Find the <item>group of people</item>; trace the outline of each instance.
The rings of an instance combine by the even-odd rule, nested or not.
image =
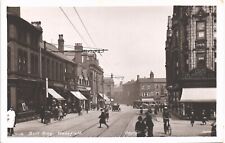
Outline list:
[[[46,107],[42,106],[41,105],[40,112],[41,123],[47,124],[50,123],[51,116],[52,118],[53,116],[54,120],[62,120],[64,116],[68,115],[67,114],[67,110],[60,105],[59,106],[55,106],[51,108],[50,107]]]
[[[206,125],[206,122],[208,119],[206,115],[205,110],[203,110],[201,114],[201,117],[202,125]],[[190,121],[192,128],[196,119],[194,111],[191,111],[191,112],[189,117]]]
[[[144,137],[146,136],[146,132],[147,132],[147,136],[150,137],[154,136],[153,135],[153,130],[154,124],[152,120],[152,112],[150,108],[145,114],[145,118],[144,118],[140,115],[139,117],[138,115],[138,120],[135,125],[135,130],[137,133],[137,137]],[[143,112],[142,108],[140,111],[141,115]]]

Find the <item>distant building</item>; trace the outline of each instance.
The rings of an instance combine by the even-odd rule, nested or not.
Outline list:
[[[137,85],[139,89],[139,93],[138,95],[140,100],[143,101],[151,101],[158,104],[162,104],[166,103],[167,99],[166,78],[154,78],[154,74],[151,70],[150,75],[150,77],[148,78],[138,78],[137,81]]]
[[[138,92],[139,94],[138,90],[137,81],[131,80],[133,81],[128,81],[127,83],[123,84],[123,93],[121,98],[120,99],[120,103],[129,105],[133,105],[133,103],[134,101],[139,99],[138,94],[139,96]]]
[[[173,111],[179,115],[184,117],[188,117],[191,111],[194,111],[196,115],[201,115],[202,110],[206,110],[207,116],[212,117],[215,115],[216,105],[216,47],[216,6],[174,6],[172,19],[169,15],[168,22],[167,32],[166,51],[166,69],[167,87],[169,91],[169,99],[170,107]],[[199,93],[200,90],[203,93]]]
[[[130,81],[124,84],[123,85],[123,102],[127,104],[131,104],[132,105],[135,100],[139,100],[139,101],[155,103],[160,104],[164,104],[167,100],[167,94],[166,83],[166,79],[164,78],[154,78],[154,74],[152,71],[149,78],[140,78],[138,74],[137,76],[137,80],[135,81]]]
[[[104,95],[108,97],[106,98],[108,98],[110,99],[110,97],[112,102],[114,99],[113,91],[114,89],[114,80],[110,77],[105,77],[104,80]]]

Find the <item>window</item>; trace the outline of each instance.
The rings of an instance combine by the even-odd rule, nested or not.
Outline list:
[[[27,52],[20,49],[18,51],[18,72],[23,73],[27,73],[28,67],[27,69],[28,63],[28,59]]]
[[[205,39],[205,34],[206,36],[205,32],[206,30],[205,26],[206,28],[205,24],[206,26],[205,21],[197,21],[196,26],[197,26],[196,31],[197,40],[198,39]]]
[[[202,68],[205,67],[206,63],[205,58],[205,54],[203,53],[199,53],[196,55],[197,59],[197,66],[198,68]]]
[[[31,62],[30,60],[31,64],[31,74],[35,74],[34,75],[38,74],[38,56],[34,54],[31,54]]]

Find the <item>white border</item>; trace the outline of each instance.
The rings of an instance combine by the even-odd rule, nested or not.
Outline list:
[[[162,143],[166,142],[171,143],[180,142],[223,142],[224,140],[224,112],[225,105],[223,104],[225,100],[224,96],[225,90],[224,86],[225,84],[224,79],[225,67],[223,66],[225,62],[224,60],[225,48],[224,50],[225,40],[224,35],[225,31],[224,29],[225,25],[224,20],[225,13],[223,0],[187,0],[150,0],[57,0],[40,0],[36,1],[30,0],[4,0],[0,1],[1,9],[1,20],[0,18],[1,26],[1,46],[0,51],[1,55],[0,58],[1,66],[0,64],[1,72],[1,77],[0,88],[1,92],[0,96],[1,106],[1,134],[0,138],[2,142],[16,142],[14,143],[23,142],[73,142],[120,142],[124,141],[133,143],[134,142],[158,142]],[[21,137],[13,138],[6,138],[6,122],[7,88],[7,61],[7,44],[6,15],[6,6],[41,6],[45,7],[49,6],[53,7],[58,6],[71,7],[72,5],[75,6],[132,6],[155,6],[159,5],[161,6],[184,5],[217,5],[217,19],[218,23],[217,28],[217,56],[218,54],[217,63],[217,87],[218,91],[217,96],[217,130],[218,137],[175,137],[165,138],[161,137],[147,138],[138,138],[134,137],[122,138],[67,138],[37,138],[33,137],[29,138],[19,138]]]

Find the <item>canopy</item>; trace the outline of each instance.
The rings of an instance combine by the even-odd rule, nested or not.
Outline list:
[[[180,102],[216,102],[216,88],[183,88],[182,94]]]
[[[65,100],[62,96],[57,93],[54,89],[50,88],[48,88],[48,93],[58,100]]]
[[[110,100],[105,94],[99,93],[99,97],[100,96],[106,101],[110,101]]]
[[[152,98],[142,98],[142,102],[154,102],[154,99]]]
[[[78,91],[70,91],[74,96],[80,100],[87,100],[87,98]]]

